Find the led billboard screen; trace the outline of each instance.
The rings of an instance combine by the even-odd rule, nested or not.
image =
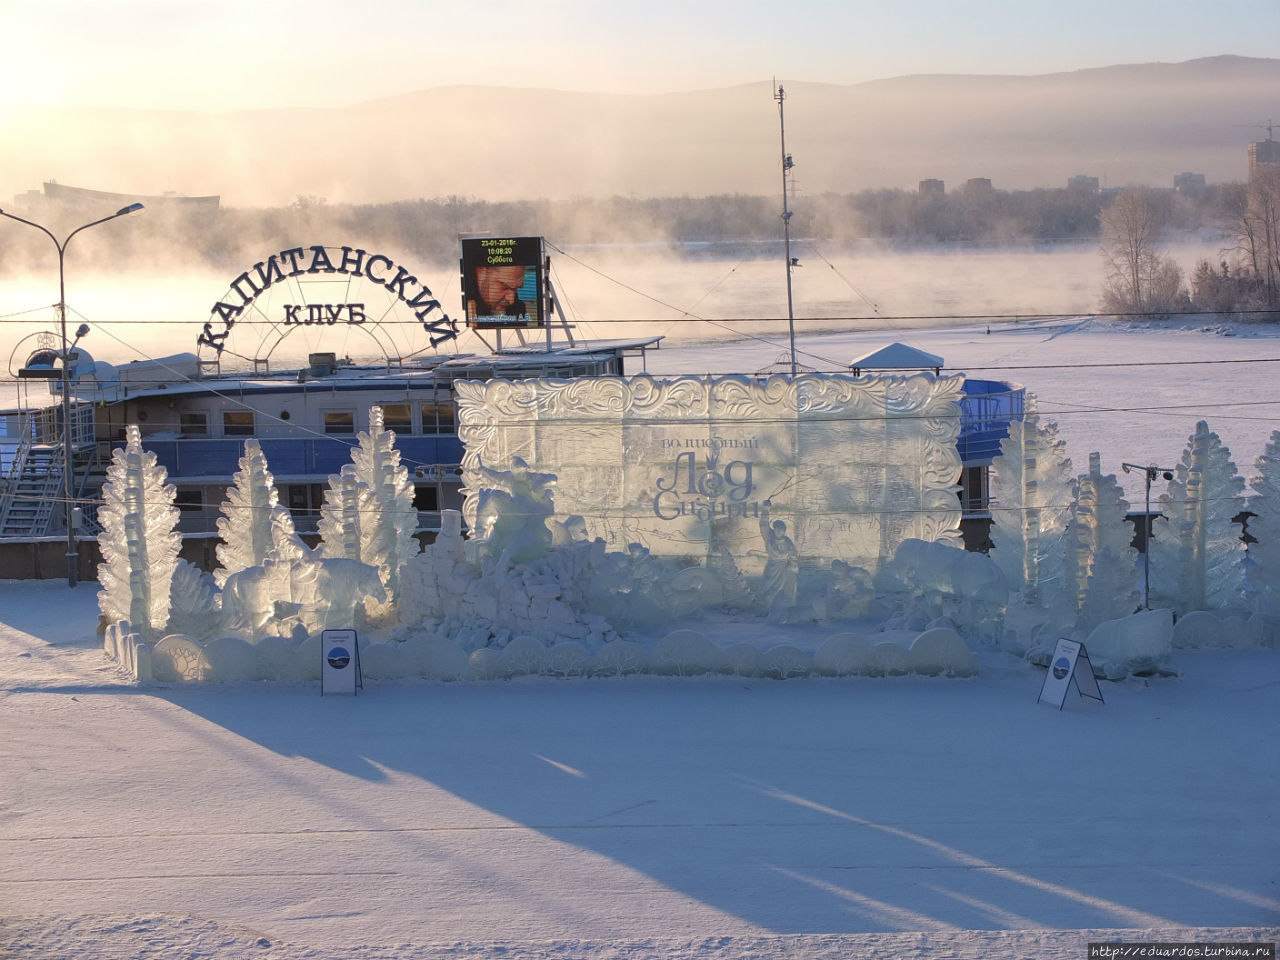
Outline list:
[[[541,327],[544,323],[544,268],[543,237],[524,237],[520,238],[471,238],[462,240],[462,285],[466,324],[472,329]]]

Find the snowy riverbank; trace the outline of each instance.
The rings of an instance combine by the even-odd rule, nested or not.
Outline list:
[[[855,956],[1080,958],[1089,940],[1275,940],[1280,934],[1280,825],[1275,818],[1280,759],[1273,718],[1280,666],[1275,650],[1176,652],[1177,677],[1104,684],[1105,705],[1072,698],[1063,712],[1035,703],[1043,672],[986,649],[978,678],[852,678],[775,681],[723,677],[369,683],[360,698],[320,698],[316,683],[134,687],[100,653],[92,585],[0,583],[0,701],[3,831],[0,835],[0,953],[28,957],[254,957],[307,960],[347,957],[828,958]]]

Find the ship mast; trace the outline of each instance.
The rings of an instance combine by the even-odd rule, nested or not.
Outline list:
[[[788,202],[788,176],[794,164],[785,147],[784,92],[783,86],[778,84],[774,98],[778,104],[781,142],[783,211],[781,216],[784,224],[784,253],[786,261],[786,280],[789,333],[791,377],[797,376],[797,368],[792,283],[792,271],[797,262],[791,257],[790,238],[790,220],[792,216]]]

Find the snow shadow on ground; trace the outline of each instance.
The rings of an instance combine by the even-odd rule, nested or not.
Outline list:
[[[166,689],[158,697],[277,755],[322,764],[332,789],[307,788],[337,829],[395,830],[399,866],[409,871],[435,857],[448,830],[472,830],[477,849],[519,852],[518,834],[531,830],[562,845],[566,877],[581,850],[653,878],[670,890],[775,933],[1018,928],[1133,928],[1171,925],[1262,925],[1280,919],[1274,860],[1278,828],[1266,815],[1280,781],[1274,740],[1254,734],[1280,674],[1274,655],[1265,652],[1244,670],[1207,657],[1197,659],[1198,682],[1106,684],[1106,706],[1072,702],[1064,712],[1035,704],[1042,673],[1002,660],[972,681],[919,678],[762,681],[722,678],[371,684],[359,698],[319,697],[316,687],[271,685]],[[562,865],[546,863],[545,884],[557,885]],[[460,821],[453,797],[479,809]],[[1250,669],[1261,686],[1236,689]]]

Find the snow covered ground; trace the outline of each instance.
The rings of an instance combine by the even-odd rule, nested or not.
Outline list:
[[[913,677],[771,681],[724,677],[367,683],[360,698],[320,698],[317,685],[251,684],[134,687],[100,653],[94,584],[0,582],[0,957],[258,957],[274,960],[437,957],[608,958],[1084,958],[1088,941],[1274,941],[1280,938],[1280,723],[1280,653],[1274,650],[1178,652],[1173,677],[1103,684],[1105,704],[1071,698],[1063,712],[1035,703],[1044,672],[985,648],[974,680]],[[1172,465],[1201,417],[1226,441],[1244,474],[1275,427],[1277,341],[1190,330],[1117,330],[1096,322],[930,331],[880,331],[804,338],[802,363],[828,369],[889,340],[902,339],[978,376],[1018,380],[1040,396],[1042,413],[1057,421],[1079,470],[1096,448],[1109,472],[1124,460]],[[751,371],[775,362],[778,346],[689,346],[650,355],[651,372]],[[1164,366],[1080,366],[1152,358]]]

